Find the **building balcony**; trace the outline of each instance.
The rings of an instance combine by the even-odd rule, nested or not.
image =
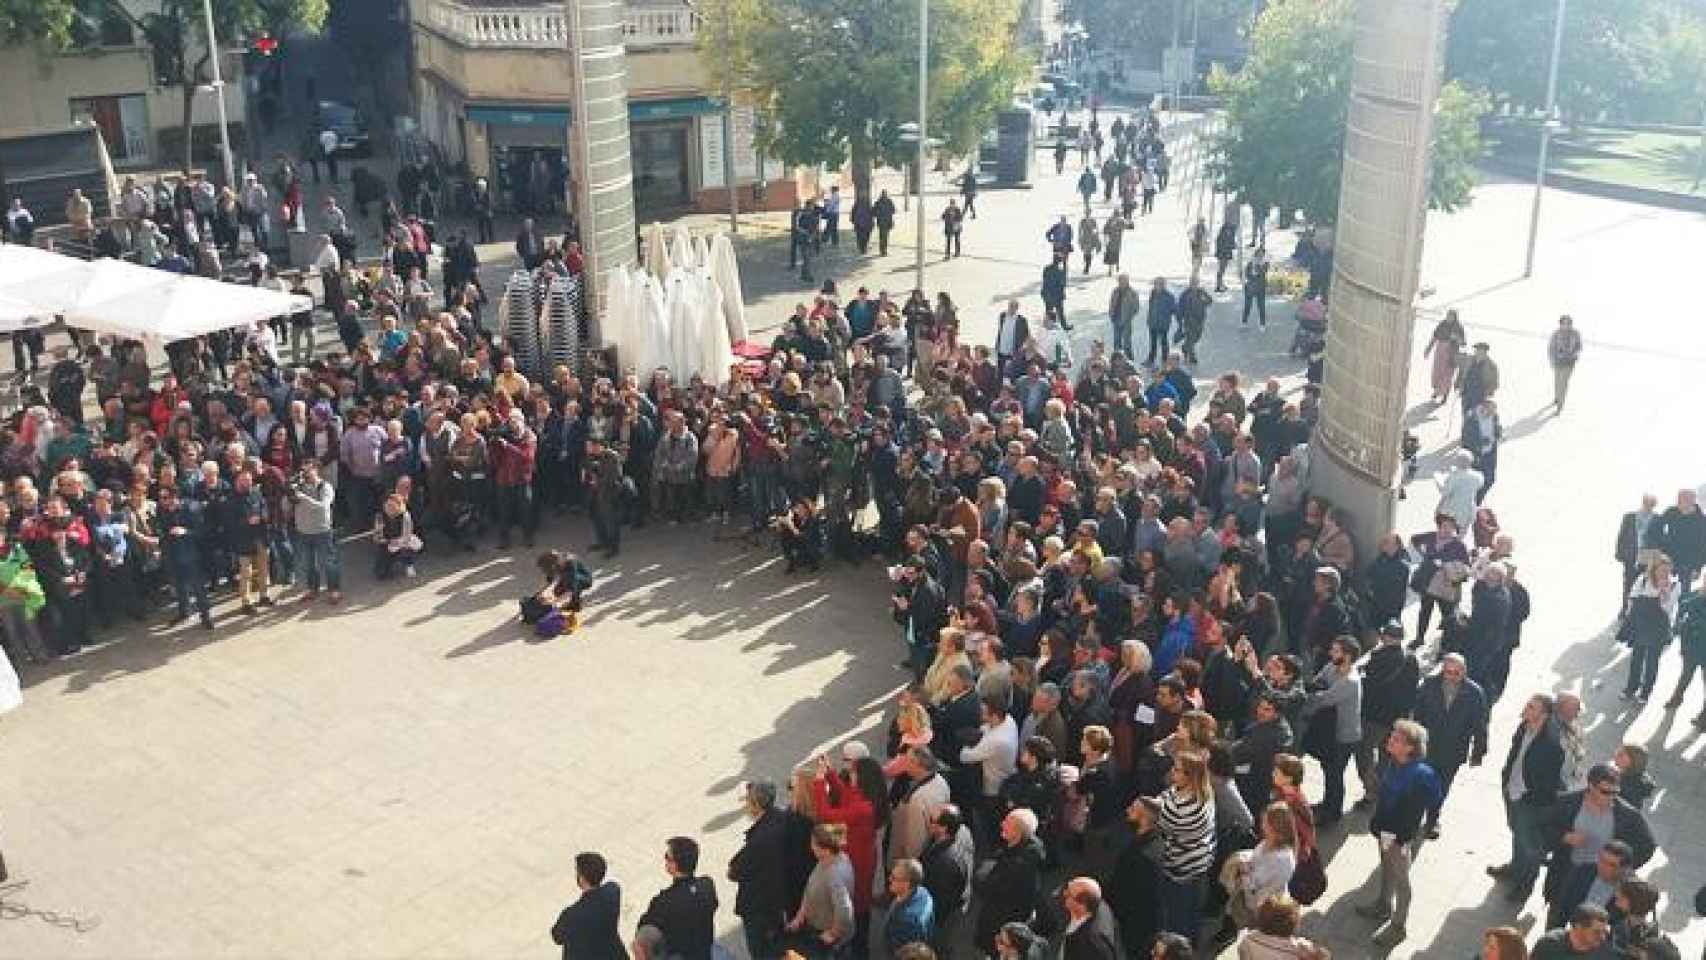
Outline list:
[[[569,37],[567,19],[562,4],[526,4],[473,0],[427,0],[415,8],[424,13],[424,25],[458,45],[473,48],[522,49],[567,49]],[[701,17],[684,3],[629,4],[623,38],[629,48],[683,47],[696,44]]]

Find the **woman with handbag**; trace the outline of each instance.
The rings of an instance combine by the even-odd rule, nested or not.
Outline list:
[[[1456,520],[1447,515],[1436,516],[1436,531],[1413,536],[1411,543],[1423,556],[1409,584],[1420,595],[1417,629],[1409,645],[1411,651],[1420,648],[1424,643],[1434,608],[1439,607],[1442,622],[1451,620],[1455,613],[1461,590],[1461,583],[1466,579],[1470,557],[1467,547],[1460,538]]]
[[[1639,576],[1630,591],[1628,611],[1618,632],[1618,639],[1632,648],[1628,678],[1621,699],[1644,703],[1651,697],[1656,680],[1660,655],[1669,641],[1680,598],[1681,588],[1674,574],[1671,558],[1662,554],[1652,560],[1644,573]]]

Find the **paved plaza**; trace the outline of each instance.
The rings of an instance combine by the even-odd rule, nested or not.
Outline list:
[[[712,538],[711,526],[656,526],[631,533],[619,559],[601,564],[585,627],[570,638],[539,643],[515,622],[516,600],[537,581],[528,551],[425,556],[419,581],[370,585],[366,544],[346,544],[345,567],[354,585],[343,608],[286,604],[248,621],[225,609],[218,632],[150,627],[88,654],[26,673],[26,705],[0,720],[0,839],[15,883],[1,888],[0,958],[541,957],[555,955],[546,933],[558,909],[576,896],[571,857],[583,848],[603,851],[624,888],[625,931],[663,881],[662,840],[679,832],[703,839],[705,871],[720,879],[722,942],[742,954],[724,867],[739,842],[738,784],[755,775],[773,777],[851,734],[877,742],[901,649],[879,564],[785,577],[778,557]],[[1701,955],[1706,922],[1692,919],[1692,894],[1706,879],[1706,847],[1688,835],[1706,801],[1697,687],[1680,711],[1632,710],[1616,698],[1626,660],[1609,639],[1619,573],[1610,558],[1617,519],[1649,489],[1669,503],[1678,487],[1706,482],[1696,409],[1706,368],[1697,307],[1685,297],[1706,241],[1704,218],[1549,191],[1536,280],[1520,280],[1531,187],[1492,181],[1467,210],[1430,221],[1424,270],[1428,311],[1454,306],[1500,364],[1507,444],[1490,502],[1517,541],[1516,562],[1535,603],[1494,728],[1488,766],[1463,774],[1445,811],[1443,838],[1421,852],[1409,939],[1389,955],[1463,960],[1488,924],[1539,924],[1540,900],[1512,909],[1481,870],[1509,854],[1495,780],[1523,690],[1580,690],[1596,757],[1626,738],[1650,747],[1658,789],[1651,814],[1661,849],[1646,871],[1668,894],[1660,915],[1688,958]],[[930,288],[954,293],[968,340],[988,343],[1000,305],[1019,295],[1034,318],[1047,223],[1075,207],[1076,160],[1057,178],[1046,161],[1033,190],[984,193],[965,235],[965,256],[943,265],[932,203]],[[1340,957],[1372,957],[1371,926],[1349,910],[1376,857],[1361,813],[1325,836],[1332,887],[1305,924]],[[1230,368],[1299,385],[1289,312],[1275,304],[1267,332],[1238,327],[1236,290],[1211,316],[1199,381]],[[1127,238],[1125,266],[1137,279],[1186,275],[1185,212],[1175,192]],[[1566,416],[1552,417],[1544,339],[1562,311],[1572,312],[1587,342]],[[844,286],[911,287],[911,226],[885,261],[832,256],[824,269]],[[755,327],[770,327],[810,292],[771,263],[748,263]],[[1104,334],[1109,279],[1072,277],[1068,308],[1081,341]],[[1446,410],[1413,409],[1426,474],[1454,444],[1459,422]],[[1404,504],[1400,530],[1422,530],[1435,500],[1425,479]],[[584,549],[590,539],[583,519],[551,524],[541,542]],[[1679,663],[1671,648],[1658,687],[1668,693]],[[1426,397],[1425,368],[1413,363],[1411,397]]]

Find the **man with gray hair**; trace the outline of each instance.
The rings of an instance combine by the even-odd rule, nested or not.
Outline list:
[[[1383,747],[1388,763],[1382,766],[1377,798],[1369,826],[1379,846],[1378,891],[1375,901],[1355,907],[1359,914],[1385,924],[1373,935],[1375,944],[1389,948],[1404,939],[1411,900],[1410,870],[1422,840],[1424,821],[1436,818],[1443,797],[1436,774],[1424,759],[1429,738],[1424,727],[1409,719],[1395,721]]]
[[[743,800],[744,811],[753,821],[745,834],[744,844],[729,863],[728,879],[737,885],[735,912],[740,918],[749,956],[755,960],[767,960],[778,955],[782,929],[787,917],[788,893],[789,832],[786,817],[775,809],[776,786],[768,780],[755,780],[746,784]]]
[[[1476,682],[1468,678],[1466,663],[1461,654],[1449,653],[1441,657],[1440,669],[1422,681],[1417,691],[1414,718],[1429,734],[1426,760],[1434,769],[1440,783],[1442,800],[1448,794],[1459,769],[1466,763],[1476,767],[1484,760],[1488,747],[1488,706],[1484,693]],[[1437,815],[1427,825],[1428,839],[1438,839]]]
[[[910,749],[906,755],[905,774],[907,782],[903,798],[896,806],[890,826],[889,863],[903,859],[918,859],[927,842],[931,810],[949,802],[950,794],[948,784],[938,771],[935,755],[928,747],[918,746]]]
[[[1487,695],[1490,707],[1496,704],[1502,695],[1509,666],[1510,651],[1508,630],[1512,607],[1511,594],[1506,584],[1507,570],[1503,562],[1495,561],[1487,564],[1472,591],[1472,611],[1458,647],[1464,653],[1470,675],[1482,688]],[[1453,638],[1448,634],[1445,642],[1450,645]]]
[[[1068,744],[1067,727],[1059,709],[1063,694],[1058,685],[1053,682],[1045,681],[1033,692],[1030,703],[1030,710],[1021,727],[1018,739],[1022,744],[1034,736],[1040,736],[1050,741],[1055,747],[1057,756],[1065,755],[1065,749]]]
[[[1000,843],[991,860],[980,869],[974,888],[982,904],[973,941],[986,954],[995,954],[994,937],[1004,923],[1029,921],[1039,902],[1045,854],[1042,844],[1035,836],[1038,824],[1036,814],[1024,807],[1008,812],[1000,826]]]

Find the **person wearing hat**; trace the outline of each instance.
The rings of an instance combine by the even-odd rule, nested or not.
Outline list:
[[[1404,629],[1399,619],[1390,619],[1378,628],[1376,645],[1362,664],[1363,692],[1361,707],[1362,737],[1355,755],[1356,770],[1366,792],[1355,806],[1360,809],[1371,805],[1379,791],[1378,767],[1384,746],[1395,721],[1411,715],[1417,698],[1420,668],[1416,655],[1403,647]]]
[[[1467,415],[1483,401],[1494,396],[1499,388],[1499,370],[1489,353],[1489,343],[1482,341],[1474,344],[1473,354],[1464,366],[1459,378],[1459,387],[1463,412]]]

